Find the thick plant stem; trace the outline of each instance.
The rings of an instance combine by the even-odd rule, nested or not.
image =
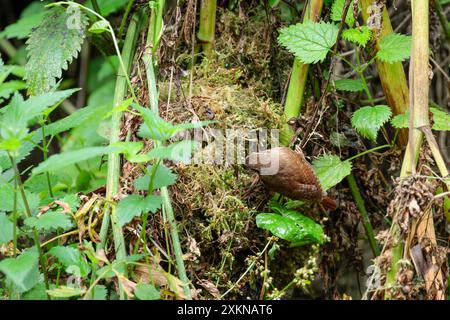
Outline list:
[[[355,179],[353,173],[347,176],[347,181],[351,190],[353,196],[356,202],[358,208],[362,216],[363,220],[363,225],[366,232],[369,243],[373,252],[374,256],[380,256],[380,250],[377,244],[372,226],[362,197]]]
[[[155,73],[154,68],[153,56],[156,51],[159,41],[161,29],[162,11],[165,2],[160,0],[157,4],[158,6],[157,10],[152,10],[152,14],[150,18],[149,31],[147,37],[147,49],[143,56],[143,61],[146,68],[147,83],[149,94],[150,107],[155,114],[159,114],[158,99],[158,93]],[[189,288],[189,284],[183,259],[183,255],[179,238],[178,231],[169,192],[167,187],[161,187],[161,192],[163,211],[169,226],[172,243],[175,256],[178,275],[183,284],[183,291],[187,299],[193,299]],[[161,146],[161,142],[155,140],[154,143],[155,147]]]
[[[199,41],[202,45],[203,52],[205,53],[206,57],[211,58],[213,53],[214,47],[215,27],[217,0],[201,0],[200,17],[199,31],[198,32],[197,37]]]
[[[401,62],[391,63],[384,62],[377,59],[376,63],[379,75],[385,95],[387,101],[392,110],[394,115],[404,114],[407,110],[409,105],[408,100],[409,93],[404,70]],[[383,7],[382,18],[382,27],[376,45],[378,49],[382,38],[387,35],[393,33],[393,30],[387,10]],[[360,3],[361,4],[362,14],[365,21],[369,18],[369,14],[368,10],[377,0],[361,0]],[[407,130],[402,129],[399,134],[397,141],[399,145],[404,146],[408,143],[408,135]]]
[[[124,65],[128,73],[131,66],[135,50],[138,33],[139,15],[135,14],[132,18],[129,26],[122,52],[122,57]],[[120,155],[116,153],[108,155],[108,167],[106,189],[106,196],[107,200],[112,200],[119,190],[120,162]],[[116,83],[113,104],[113,108],[119,106],[123,101],[127,92],[127,84],[126,75],[121,67],[119,67]],[[122,116],[122,112],[113,112],[111,122],[110,145],[111,145],[119,141],[120,128]],[[104,214],[100,234],[101,241],[99,245],[102,249],[106,242],[108,229],[110,222],[110,210],[106,210]]]
[[[292,69],[284,108],[284,112],[285,120],[288,121],[289,119],[298,117],[303,103],[303,99],[309,67],[309,64],[304,64],[297,58],[295,58]],[[318,21],[323,7],[323,0],[310,0],[305,10],[304,21],[310,20],[311,21]],[[281,143],[286,146],[289,145],[291,139],[294,133],[292,129],[286,123],[281,132],[280,137]]]

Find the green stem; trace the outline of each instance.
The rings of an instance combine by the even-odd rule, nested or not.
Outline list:
[[[354,177],[353,172],[347,177],[347,181],[351,190],[353,196],[356,202],[358,208],[363,218],[363,224],[374,256],[380,256],[380,250],[377,244],[373,230],[364,202],[363,198],[359,190],[358,186]]]
[[[42,135],[42,145],[43,157],[44,161],[46,161],[48,157],[48,148],[45,131],[45,126],[43,123],[41,127]],[[52,187],[51,183],[50,176],[49,172],[45,172],[46,176],[47,185],[49,192],[50,197],[53,199],[54,195],[53,194]]]
[[[440,0],[434,0],[436,12],[440,21],[441,26],[442,26],[447,42],[450,44],[450,30],[449,23],[443,11],[442,4],[441,6]]]
[[[15,179],[21,195],[25,208],[25,212],[28,217],[32,217],[31,209],[30,208],[21,179],[19,170],[14,156],[9,155],[10,160],[15,174]],[[44,277],[45,286],[48,291],[49,288],[49,283],[47,269],[47,264],[40,244],[38,231],[34,227],[32,233],[33,233],[34,243],[37,248],[41,265],[41,267]],[[50,297],[47,295],[48,299]]]
[[[121,21],[118,34],[118,38],[119,40],[122,39],[124,27],[127,20],[133,4],[135,0],[130,0],[127,5],[126,9]]]
[[[95,11],[96,12],[100,15],[101,15],[100,7],[99,6],[97,0],[91,0],[91,1],[93,8]]]
[[[179,238],[177,226],[169,193],[167,187],[162,187],[161,192],[163,211],[166,217],[170,229],[170,233],[172,241],[173,249],[175,256],[178,275],[183,284],[183,290],[187,299],[193,299],[189,287],[189,280],[187,276],[183,259],[183,255]],[[146,68],[147,83],[149,94],[150,105],[153,112],[157,114],[159,113],[158,100],[158,93],[154,68],[153,57],[153,53],[156,47],[155,46],[160,40],[154,36],[159,37],[160,32],[154,32],[158,29],[155,25],[159,19],[154,18],[154,14],[162,15],[162,10],[159,10],[157,14],[153,9],[152,12],[153,18],[150,19],[149,32],[147,38],[147,49],[143,56],[143,61]],[[155,147],[161,146],[161,142],[155,140],[154,143]],[[165,3],[161,0],[159,8],[161,8],[161,2]]]
[[[285,120],[288,121],[289,119],[299,117],[303,101],[304,93],[306,85],[306,81],[309,69],[309,64],[304,64],[296,57],[294,61],[288,87],[284,109]],[[313,21],[317,21],[321,13],[323,5],[323,0],[310,0],[305,8],[304,21],[310,20]],[[284,124],[280,134],[280,140],[281,144],[286,146],[289,145],[294,133],[288,124]]]
[[[217,4],[217,0],[201,0],[200,16],[199,29],[197,36],[199,41],[202,45],[203,51],[207,57],[211,59],[214,47],[215,29],[216,11]]]
[[[387,145],[378,146],[374,148],[367,150],[357,154],[357,155],[351,157],[345,160],[347,161],[351,161],[357,158],[373,152],[384,148],[389,148],[393,146],[389,144],[385,144]]]

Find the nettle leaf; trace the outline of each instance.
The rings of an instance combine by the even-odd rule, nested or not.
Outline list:
[[[75,275],[83,278],[87,276],[90,272],[90,267],[86,260],[78,249],[72,247],[62,246],[57,246],[52,248],[49,252],[52,256],[56,257],[61,264],[65,267],[67,272],[75,274]]]
[[[364,85],[361,79],[341,79],[335,81],[335,85],[337,90],[353,92],[357,92],[365,90],[364,89]]]
[[[430,110],[433,114],[433,119],[434,123],[431,129],[445,131],[450,131],[450,114],[437,108],[431,107]]]
[[[160,297],[160,292],[154,285],[150,284],[145,284],[141,283],[136,286],[134,293],[136,297],[140,300],[158,300],[162,297]]]
[[[304,63],[309,64],[324,60],[330,50],[337,40],[338,28],[336,25],[324,22],[314,23],[306,20],[306,22],[294,25],[281,29],[278,39],[279,43],[285,47]]]
[[[0,245],[5,244],[9,242],[13,239],[13,231],[14,225],[9,219],[4,212],[0,212]]]
[[[162,164],[159,164],[154,175],[153,185],[153,189],[157,189],[171,185],[175,183],[177,179],[177,175],[173,173],[171,169],[168,168]],[[151,175],[147,174],[135,180],[134,185],[137,190],[142,191],[147,191],[150,184],[150,176]],[[154,166],[152,165],[147,167],[147,172],[152,173]]]
[[[128,196],[120,201],[117,207],[117,215],[119,223],[121,227],[130,222],[136,217],[140,216],[142,213],[147,212],[155,213],[161,206],[161,200],[160,196],[153,195],[143,196],[134,194]]]
[[[23,39],[27,37],[31,33],[32,29],[40,25],[44,17],[45,13],[45,6],[48,2],[41,2],[33,1],[28,7],[24,9],[19,19],[14,23],[7,26],[0,34],[0,38],[14,38]]]
[[[342,34],[343,39],[347,40],[360,46],[365,47],[368,42],[371,38],[372,34],[371,29],[367,26],[362,26],[358,28],[352,28],[344,30]]]
[[[28,61],[26,65],[26,74],[25,78],[29,86],[29,94],[34,95],[49,91],[56,86],[56,79],[62,77],[62,70],[66,70],[73,59],[77,57],[78,53],[81,49],[81,45],[85,36],[85,30],[88,18],[85,15],[79,8],[72,6],[65,8],[58,6],[50,9],[46,14],[41,24],[31,34],[27,41]]]
[[[118,147],[114,146],[108,146],[106,147],[90,147],[78,150],[65,152],[64,153],[56,154],[48,158],[47,160],[40,163],[39,166],[33,169],[33,174],[37,174],[45,172],[54,171],[76,163],[94,158],[98,156],[122,151]]]
[[[342,162],[339,157],[335,155],[324,155],[316,159],[312,163],[313,167],[323,189],[325,191],[331,188],[336,185],[340,182],[347,176],[351,173],[352,166],[350,161],[346,160]]]
[[[336,22],[340,22],[342,19],[345,4],[345,0],[335,0],[333,3],[331,11],[331,20]],[[352,27],[355,21],[352,10],[352,5],[350,5],[350,7],[348,11],[346,16],[345,23],[350,27]]]
[[[392,33],[383,37],[380,42],[380,49],[377,53],[377,58],[385,62],[391,63],[404,61],[410,57],[411,48],[412,44],[412,37],[405,35],[396,33]]]
[[[189,163],[192,156],[192,152],[198,148],[199,144],[197,141],[189,140],[184,140],[179,142],[173,143],[167,146],[161,146],[153,149],[148,152],[147,155],[150,158],[159,159],[163,160],[164,159],[185,163]]]
[[[256,218],[256,223],[258,227],[269,231],[276,236],[287,241],[291,242],[293,246],[303,245],[313,243],[323,243],[324,239],[324,235],[322,227],[313,220],[293,210],[283,210],[282,215],[275,213],[259,213]]]
[[[36,216],[26,218],[24,222],[28,227],[39,229],[37,230],[51,231],[60,229],[64,231],[69,230],[73,227],[73,223],[70,217],[66,214],[53,211],[45,213],[38,217],[34,217]]]
[[[138,133],[139,137],[156,140],[163,141],[170,139],[174,133],[174,127],[171,123],[167,122],[151,110],[146,108],[138,107],[138,108],[145,122],[140,126]]]
[[[397,115],[391,119],[391,125],[397,129],[409,128],[409,111],[405,112],[407,113]]]
[[[106,300],[108,292],[106,287],[103,285],[96,285],[92,290],[90,294],[88,295],[88,299],[95,300]]]
[[[38,259],[39,255],[36,247],[23,252],[18,256],[14,258],[9,258],[4,260],[0,262],[0,271],[4,273],[7,277],[15,286],[18,291],[22,293],[27,291],[33,288],[39,281]]]
[[[353,126],[359,134],[366,138],[376,141],[377,135],[378,132],[385,122],[387,122],[391,116],[391,110],[388,106],[384,105],[378,105],[373,107],[369,106],[363,107],[354,112],[351,121]]]
[[[14,211],[14,187],[10,184],[2,184],[0,187],[0,210],[10,212]],[[26,199],[27,199],[29,207],[32,212],[38,208],[40,200],[39,195],[33,193],[28,190],[25,190]],[[22,197],[17,193],[17,204],[16,202],[18,212],[24,213],[26,209]]]

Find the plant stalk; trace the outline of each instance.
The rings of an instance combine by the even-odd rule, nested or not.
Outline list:
[[[202,49],[205,54],[207,58],[211,58],[213,53],[214,47],[215,27],[217,0],[201,0],[199,30],[197,34],[197,38],[202,45]]]

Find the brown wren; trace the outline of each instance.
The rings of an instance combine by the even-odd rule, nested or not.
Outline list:
[[[319,181],[311,165],[305,158],[301,150],[294,151],[286,147],[278,147],[260,152],[250,154],[247,159],[247,164],[249,168],[258,172],[266,187],[270,190],[292,199],[299,200],[303,199],[321,203],[326,207],[332,210],[337,208],[336,202],[323,191]]]

